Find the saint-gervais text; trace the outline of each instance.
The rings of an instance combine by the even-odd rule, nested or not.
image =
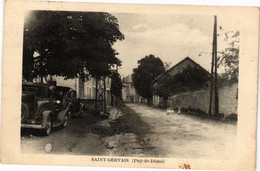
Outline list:
[[[121,162],[125,163],[129,162],[142,164],[140,163],[151,163],[164,164],[165,162],[165,160],[161,159],[138,159],[132,158],[134,159],[124,158],[114,158],[98,157],[92,157],[91,160],[93,162]]]

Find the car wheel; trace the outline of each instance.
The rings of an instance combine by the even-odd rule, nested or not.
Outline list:
[[[69,119],[69,113],[66,113],[64,117],[63,123],[62,123],[61,127],[63,128],[67,127]]]
[[[51,115],[49,115],[46,122],[46,126],[43,131],[43,134],[46,136],[50,135],[50,134],[52,130],[52,125],[53,127]]]
[[[27,104],[22,103],[21,110],[21,121],[22,123],[26,122],[29,117],[29,109]]]

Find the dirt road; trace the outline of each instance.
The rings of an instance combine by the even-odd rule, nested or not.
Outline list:
[[[72,118],[67,128],[56,128],[49,137],[40,136],[37,131],[27,130],[22,130],[21,137],[21,153],[40,153],[84,155],[102,155],[111,156],[166,157],[196,158],[229,159],[235,156],[236,146],[236,125],[207,120],[203,120],[190,116],[174,114],[168,116],[165,111],[156,109],[142,105],[134,104],[128,104],[119,109],[113,108],[110,109],[111,116],[107,119],[91,116],[85,113],[82,118]]]
[[[95,116],[92,116],[86,113],[81,117],[76,117],[71,119],[68,126],[65,129],[59,128],[54,129],[52,133],[48,136],[41,136],[38,131],[27,129],[23,129],[21,133],[21,153],[49,153],[53,154],[92,155],[99,156],[97,155],[114,156],[159,156],[158,148],[152,147],[149,140],[144,140],[144,135],[150,131],[149,125],[143,122],[140,117],[127,107],[122,107],[121,111],[116,108],[110,108],[110,117],[106,119]]]
[[[127,106],[137,112],[138,115],[140,115],[141,119],[152,127],[152,128],[148,134],[146,134],[146,138],[152,139],[152,145],[156,148],[162,148],[161,155],[165,157],[172,157],[195,158],[201,158],[224,159],[231,159],[236,156],[236,128],[237,128],[235,124],[229,124],[216,121],[208,120],[203,120],[199,118],[194,117],[181,114],[180,115],[176,114],[167,115],[165,111],[151,108],[143,105],[131,104],[127,104]]]
[[[65,128],[55,128],[49,136],[44,136],[40,135],[40,132],[36,130],[24,129],[21,132],[21,153],[40,153],[63,154],[86,154],[95,155],[95,154],[99,155],[103,154],[102,152],[104,149],[101,144],[104,142],[100,138],[100,136],[95,134],[91,133],[91,128],[103,119],[100,118],[92,117],[88,115],[85,115],[81,118],[77,117],[70,119],[68,126]],[[48,145],[52,147],[50,151],[44,149],[49,146]]]

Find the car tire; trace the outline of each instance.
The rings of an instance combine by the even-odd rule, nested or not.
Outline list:
[[[43,135],[46,136],[50,135],[50,134],[52,130],[53,124],[51,115],[48,115],[46,123],[46,126],[43,130]]]
[[[67,112],[64,117],[64,119],[61,125],[62,129],[63,128],[67,127],[69,119],[69,113]]]
[[[21,122],[24,123],[26,122],[29,117],[29,109],[27,104],[22,103],[21,110]]]

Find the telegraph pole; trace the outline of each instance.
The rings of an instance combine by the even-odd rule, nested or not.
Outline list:
[[[218,94],[218,85],[217,68],[218,68],[217,63],[217,29],[217,16],[214,16],[214,28],[213,35],[212,52],[212,57],[211,70],[211,74],[210,91],[209,113],[210,116],[212,114],[211,110],[212,111],[213,88],[214,88],[214,93],[215,101],[214,99],[215,105],[215,110],[214,114],[217,115],[219,114]],[[215,72],[213,72],[214,70],[215,67]]]
[[[210,86],[210,97],[209,108],[209,112],[208,112],[210,116],[212,113],[212,102],[213,96],[212,98],[213,94],[213,90],[214,78],[213,74],[215,73],[213,73],[214,69],[214,65],[215,57],[214,59],[215,54],[214,51],[215,47],[214,43],[215,45],[215,33],[214,35],[215,31],[215,26],[213,29],[213,34],[212,49],[212,58],[211,67],[211,71]]]
[[[215,38],[215,49],[214,47],[215,53],[215,115],[218,115],[219,114],[219,110],[218,97],[218,83],[217,68],[218,68],[217,63],[218,62],[217,55],[217,16],[215,16],[215,22],[214,26],[215,34],[214,32]]]

